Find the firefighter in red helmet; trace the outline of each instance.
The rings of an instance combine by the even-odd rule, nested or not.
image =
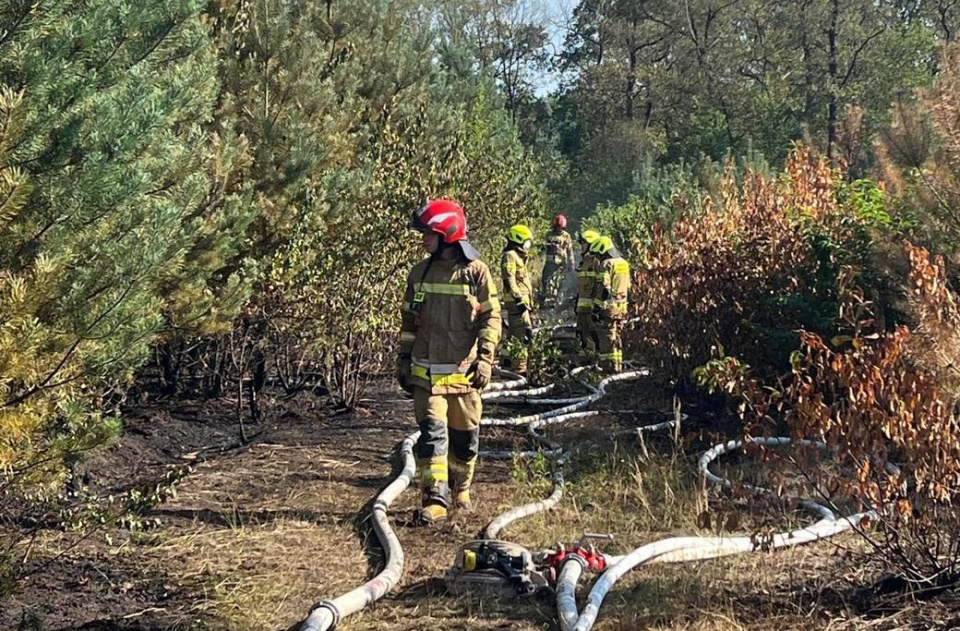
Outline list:
[[[553,228],[546,238],[545,259],[541,280],[541,286],[542,306],[547,310],[561,306],[563,301],[563,290],[567,275],[573,270],[575,265],[573,240],[570,234],[566,231],[567,221],[565,216],[561,214],[554,217]]]
[[[422,492],[422,506],[415,515],[417,523],[432,524],[446,519],[451,500],[454,507],[466,510],[472,507],[470,492],[479,446],[479,428],[482,409],[480,392],[490,381],[496,350],[501,334],[501,310],[496,287],[489,269],[467,239],[465,215],[461,207],[450,200],[433,200],[414,213],[411,227],[423,233],[422,243],[429,256],[412,268],[407,279],[403,302],[398,365],[398,382],[404,390],[413,394],[415,416],[421,432],[414,450]]]

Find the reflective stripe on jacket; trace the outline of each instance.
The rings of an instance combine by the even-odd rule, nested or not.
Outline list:
[[[501,259],[501,267],[503,286],[503,303],[508,306],[514,303],[525,302],[529,308],[532,304],[532,282],[525,258],[516,249],[504,249]]]
[[[496,288],[487,265],[481,261],[427,259],[415,265],[408,276],[403,302],[400,341],[400,353],[411,355],[413,383],[429,390],[435,395],[469,391],[472,387],[466,374],[472,363],[481,357],[493,362],[495,350],[501,335],[500,305]]]
[[[630,270],[628,262],[620,257],[609,257],[599,262],[594,295],[594,306],[599,309],[604,317],[611,320],[622,319],[627,316],[628,302],[628,295],[630,287]]]

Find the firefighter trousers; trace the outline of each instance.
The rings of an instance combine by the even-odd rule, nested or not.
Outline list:
[[[595,339],[597,343],[601,369],[610,372],[621,372],[623,357],[621,336],[622,322],[618,320],[603,319],[599,322],[594,323]]]
[[[521,311],[511,303],[507,308],[505,344],[503,358],[510,360],[510,369],[523,373],[527,370],[528,350],[531,341],[528,332],[532,334],[532,322],[529,310]],[[509,340],[517,340],[512,343],[506,344]],[[511,350],[514,345],[519,345]]]
[[[541,289],[542,303],[545,309],[551,309],[560,306],[561,302],[561,293],[565,277],[565,269],[562,265],[558,265],[552,261],[548,260],[545,264],[542,272]]]
[[[469,490],[474,474],[479,446],[479,430],[482,407],[480,394],[477,390],[448,394],[431,394],[426,388],[414,387],[414,413],[420,429],[420,436],[415,446],[415,455],[417,463],[417,474],[421,481],[423,506],[436,503],[448,507],[451,489],[456,493]]]
[[[585,356],[597,352],[598,344],[594,328],[594,324],[591,311],[577,311],[576,315],[577,337],[580,342],[581,347],[581,351]]]

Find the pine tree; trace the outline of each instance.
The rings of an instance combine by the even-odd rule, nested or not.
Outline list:
[[[217,91],[216,62],[198,0],[165,0],[146,4],[119,0],[91,0],[87,2],[1,0],[0,75],[0,304],[0,516],[20,489],[32,484],[51,491],[65,475],[67,463],[118,431],[114,411],[159,332],[172,325],[215,326],[226,295],[235,306],[244,292],[237,276],[229,274],[239,236],[250,217],[240,206],[222,203],[218,165],[234,159],[235,149],[207,131]]]

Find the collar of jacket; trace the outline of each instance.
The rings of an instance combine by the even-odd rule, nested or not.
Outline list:
[[[528,252],[523,249],[521,245],[508,240],[507,245],[504,249],[504,252],[513,251],[517,253],[522,259],[526,260],[528,257]]]

